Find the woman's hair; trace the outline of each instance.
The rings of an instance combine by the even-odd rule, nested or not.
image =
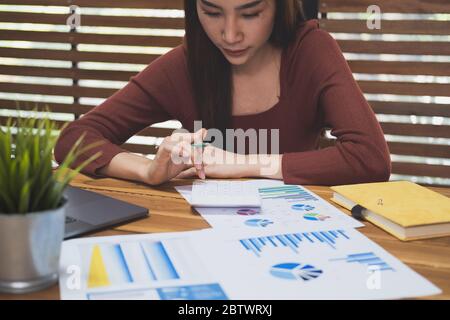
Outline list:
[[[184,0],[185,14],[185,28],[186,32],[185,41],[187,52],[187,60],[190,78],[195,101],[197,105],[204,128],[215,128],[221,130],[225,138],[225,130],[230,125],[232,113],[232,101],[233,89],[231,73],[231,66],[221,52],[208,37],[199,20],[196,4],[196,0]],[[275,46],[284,48],[288,46],[295,36],[298,27],[305,19],[302,8],[302,0],[275,0],[276,6],[275,20],[272,34],[269,40]]]

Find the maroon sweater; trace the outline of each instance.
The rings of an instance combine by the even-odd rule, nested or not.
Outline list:
[[[326,31],[320,30],[316,20],[312,20],[301,26],[294,42],[283,51],[280,75],[281,96],[278,104],[266,111],[258,114],[232,117],[232,129],[280,129],[280,152],[283,156],[282,167],[284,183],[291,184],[335,185],[389,180],[391,167],[389,151],[379,123],[357,84],[337,43]],[[58,162],[62,161],[70,148],[83,132],[87,132],[86,143],[102,140],[106,141],[102,146],[85,154],[77,163],[101,149],[103,155],[84,170],[85,174],[98,175],[98,169],[108,164],[115,155],[124,151],[120,146],[139,131],[152,124],[173,119],[179,120],[185,129],[193,132],[195,120],[200,120],[191,89],[184,46],[179,46],[156,60],[137,75],[122,89],[80,119],[70,124],[62,133],[55,149],[55,157]],[[324,127],[332,128],[332,133],[337,139],[335,146],[318,150],[319,137]]]

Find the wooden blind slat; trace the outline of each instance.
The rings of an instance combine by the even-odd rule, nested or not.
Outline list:
[[[390,142],[388,143],[391,154],[400,155],[410,155],[414,154],[416,156],[429,157],[446,158],[450,158],[450,146],[445,145],[429,144],[408,143],[396,142]]]
[[[0,49],[0,57],[7,57],[29,59],[63,60],[77,62],[82,62],[86,61],[97,62],[125,63],[132,64],[148,64],[160,56],[159,55],[149,54],[116,53],[110,52],[105,53],[101,52],[87,52],[73,51],[55,50],[33,49],[2,48],[1,48]]]
[[[97,44],[120,45],[146,46],[175,47],[181,44],[182,40],[180,37],[162,36],[123,35],[100,34],[78,33],[52,32],[32,31],[1,30],[0,40],[36,41],[37,40],[45,42],[69,43],[74,44]]]
[[[368,29],[366,20],[337,20],[328,19],[320,21],[320,27],[330,32],[343,33],[358,33],[381,34],[409,34],[432,35],[447,35],[450,29],[450,21],[420,20],[407,20],[397,21],[383,20],[382,22],[381,29]]]
[[[68,113],[78,115],[84,114],[90,111],[94,107],[92,106],[77,104],[68,104],[46,103],[42,102],[26,101],[20,100],[20,101],[0,99],[0,108],[5,109],[13,110],[17,110],[17,106],[21,110],[26,110],[47,111],[47,107],[51,112],[62,113]]]
[[[124,8],[147,9],[183,9],[183,0],[150,0],[152,1],[144,0],[104,0],[100,1],[82,0],[13,0],[6,0],[1,3],[15,5],[25,5],[48,6],[64,6],[77,5],[81,7],[113,8]]]
[[[66,121],[54,120],[56,126],[55,127],[56,129],[60,129],[65,125],[68,123]],[[6,125],[8,121],[9,117],[1,116],[0,117],[0,125]],[[17,118],[12,117],[13,119],[13,120]]]
[[[383,81],[357,81],[364,93],[381,94],[407,95],[418,96],[447,96],[450,91],[450,84],[432,83],[414,83]]]
[[[450,47],[447,42],[428,42],[400,41],[395,42],[393,41],[373,41],[351,40],[337,40],[343,52],[353,53],[374,54],[394,54],[417,55],[450,55]]]
[[[375,113],[381,114],[404,115],[427,116],[433,116],[450,117],[450,105],[442,104],[436,104],[400,102],[384,101],[369,101],[369,103],[373,109]]]
[[[136,75],[136,72],[118,71],[103,71],[93,70],[75,69],[53,68],[31,67],[18,66],[0,65],[0,74],[9,75],[44,77],[69,78],[74,79],[108,80],[119,81],[129,81],[132,76]]]
[[[100,26],[115,27],[134,28],[177,29],[184,29],[184,19],[180,18],[168,18],[146,17],[113,16],[112,16],[81,15],[81,26]],[[49,14],[21,12],[0,12],[0,22],[23,23],[51,24],[58,25],[66,25],[68,14]]]
[[[450,158],[450,146],[434,144],[404,143],[406,142],[388,142],[388,146],[391,154],[398,155],[412,155],[425,157]],[[336,139],[321,138],[320,145],[321,149],[334,146],[336,142]]]
[[[0,82],[0,92],[22,93],[35,94],[53,95],[75,97],[86,97],[103,98],[107,98],[114,94],[117,90],[112,89],[96,88],[92,88],[76,86],[63,86],[41,85],[31,84],[9,83]]]
[[[348,62],[352,72],[357,73],[380,74],[389,74],[412,75],[422,75],[445,76],[450,76],[450,63],[440,62],[413,62],[391,61],[375,61],[353,60],[348,61]]]
[[[381,126],[385,134],[400,135],[409,136],[432,137],[450,138],[450,126],[442,125],[430,125],[416,124],[394,123],[383,123],[382,121]]]
[[[372,5],[378,5],[383,13],[450,13],[450,2],[447,0],[405,0],[401,1],[383,0],[379,0],[375,1],[371,0],[320,0],[319,8],[320,12],[366,12],[368,7]]]
[[[421,176],[425,176],[446,178],[450,178],[450,166],[438,165],[423,164],[413,163],[408,163],[392,162],[392,172],[396,174],[412,175]]]

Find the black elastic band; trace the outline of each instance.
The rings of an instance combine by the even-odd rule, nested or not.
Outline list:
[[[355,205],[351,210],[352,217],[358,220],[362,220],[364,219],[362,213],[362,212],[364,209],[365,208],[359,205]]]

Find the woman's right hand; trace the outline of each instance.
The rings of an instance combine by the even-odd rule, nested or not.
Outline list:
[[[192,167],[196,169],[197,176],[201,179],[205,179],[205,174],[202,159],[202,150],[197,148],[192,148],[190,144],[202,142],[205,138],[207,133],[207,129],[202,129],[194,133],[175,133],[170,136],[165,138],[158,148],[157,153],[153,161],[151,161],[146,172],[145,182],[151,185],[158,185],[170,180],[182,172]]]

